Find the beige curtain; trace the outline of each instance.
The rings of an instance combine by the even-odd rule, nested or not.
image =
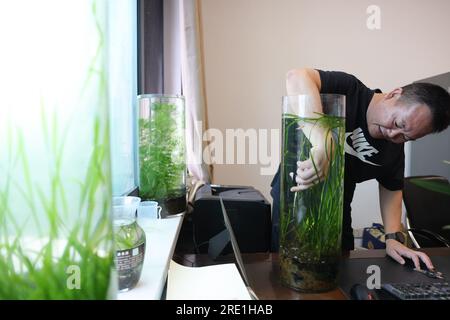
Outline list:
[[[196,0],[179,0],[180,18],[181,63],[181,67],[183,94],[186,99],[186,137],[188,165],[189,172],[192,176],[191,194],[194,195],[197,188],[204,183],[209,183],[212,178],[212,166],[206,164],[203,158],[203,154],[207,144],[203,142],[203,135],[207,127],[207,105],[205,89],[202,43],[200,1]],[[204,153],[209,156],[209,151]]]

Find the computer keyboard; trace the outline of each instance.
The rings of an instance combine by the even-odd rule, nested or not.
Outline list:
[[[382,288],[399,299],[404,300],[450,300],[450,284],[447,282],[437,282],[435,283],[398,283],[396,284],[392,283],[382,284]]]

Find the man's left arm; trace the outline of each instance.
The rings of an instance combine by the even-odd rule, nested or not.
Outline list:
[[[394,233],[402,230],[401,220],[402,212],[402,191],[400,190],[392,191],[385,188],[379,182],[379,193],[381,213],[385,231],[385,233]],[[406,261],[401,257],[407,257],[413,260],[416,268],[420,268],[419,258],[423,261],[429,269],[433,269],[432,263],[429,257],[424,253],[412,250],[401,243],[394,239],[388,239],[386,242],[386,253],[402,265]]]

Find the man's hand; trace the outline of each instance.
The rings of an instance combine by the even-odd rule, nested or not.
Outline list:
[[[429,257],[425,253],[421,252],[415,251],[405,246],[399,242],[393,239],[388,239],[386,242],[386,253],[400,264],[406,263],[403,257],[411,258],[414,262],[415,268],[420,269],[420,263],[419,259],[423,261],[429,270],[433,270],[434,267]]]
[[[297,169],[295,179],[297,186],[291,188],[290,191],[295,192],[305,190],[318,183],[324,180],[328,174],[329,164],[329,153],[328,156],[324,148],[318,147],[313,147],[311,150],[309,159],[305,161],[297,161]],[[293,172],[290,173],[291,178],[295,178]]]

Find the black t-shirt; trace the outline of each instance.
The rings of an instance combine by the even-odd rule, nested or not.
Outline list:
[[[353,231],[351,227],[351,204],[356,184],[368,180],[375,179],[388,190],[401,190],[403,186],[404,166],[404,144],[397,144],[381,139],[373,139],[368,132],[366,115],[368,107],[375,92],[380,93],[382,91],[369,89],[359,80],[355,76],[342,72],[316,70],[320,73],[321,85],[320,93],[341,94],[346,96],[346,108],[345,161],[345,174],[343,228],[342,247],[347,250],[353,249]],[[273,233],[272,250],[276,251],[278,244],[279,203],[280,199],[280,177],[279,169],[271,184],[272,188],[271,192],[273,199]]]
[[[404,165],[404,149],[403,144],[395,144],[389,141],[382,139],[373,139],[368,132],[366,115],[369,104],[375,92],[382,92],[378,90],[372,90],[368,88],[354,76],[343,72],[327,71],[318,70],[321,81],[321,93],[333,93],[346,95],[346,130],[345,151],[346,155],[345,160],[345,178],[348,183],[358,183],[375,178],[382,185],[391,191],[403,189]]]

